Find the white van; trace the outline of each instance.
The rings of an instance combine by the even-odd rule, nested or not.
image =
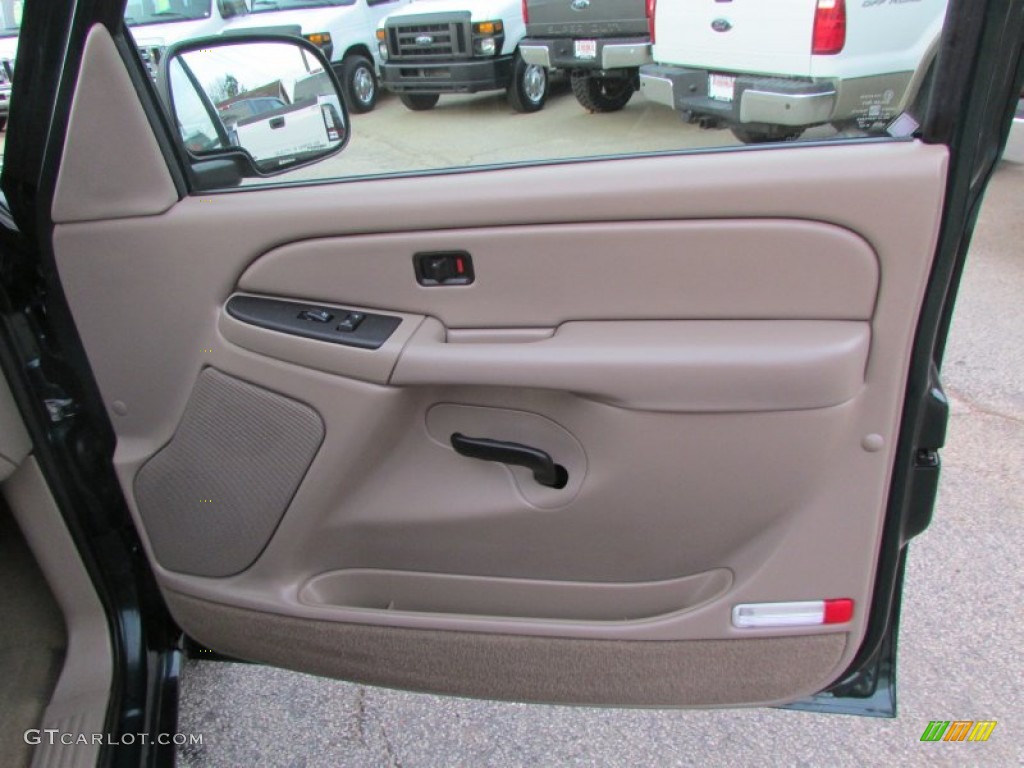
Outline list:
[[[225,33],[246,33],[261,32],[291,34],[302,37],[319,46],[332,65],[340,83],[350,112],[363,113],[375,108],[378,94],[376,71],[379,64],[375,32],[379,22],[397,6],[410,0],[251,0],[251,15],[231,24]]]
[[[21,15],[22,4],[15,3],[0,2],[0,58],[13,60],[16,54],[22,14]]]
[[[14,62],[16,57],[23,7],[23,3],[19,0],[1,0],[0,5],[0,131],[5,130],[9,112],[10,99]]]
[[[244,16],[249,12],[245,0],[128,0],[124,16],[143,59],[154,76],[164,49],[168,46],[184,40],[216,34],[222,31],[232,19]]]
[[[549,92],[548,70],[543,65],[527,62],[519,45],[526,35],[525,0],[417,0],[410,5],[387,17],[376,32],[383,64],[380,71],[386,88],[396,93],[407,108],[416,111],[433,109],[442,94],[505,90],[509,104],[519,113],[535,112],[543,108]]]
[[[725,124],[744,143],[794,138],[811,126],[831,123],[868,129],[883,125],[910,105],[924,81],[936,52],[948,0],[673,0],[658,0],[654,14],[652,64],[641,68],[640,87],[646,97],[679,110],[686,119],[708,125]]]

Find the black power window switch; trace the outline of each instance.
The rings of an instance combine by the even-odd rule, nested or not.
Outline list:
[[[355,331],[365,318],[365,314],[358,312],[349,312],[341,321],[335,329],[342,332],[351,332]]]
[[[325,323],[329,322],[333,319],[333,315],[325,309],[309,309],[307,310],[302,310],[298,316],[300,319],[313,321],[319,323]]]

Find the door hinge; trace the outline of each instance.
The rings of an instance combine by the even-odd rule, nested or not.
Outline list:
[[[61,422],[76,415],[78,411],[77,405],[73,399],[69,398],[49,398],[44,401],[45,406],[51,421],[55,423]]]

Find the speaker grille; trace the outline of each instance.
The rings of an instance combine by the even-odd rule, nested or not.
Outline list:
[[[171,441],[148,461],[137,474],[134,486],[137,505],[157,560],[169,570],[204,576],[222,577],[238,573],[253,563],[270,539],[323,440],[324,426],[318,413],[306,405],[208,368],[203,370],[191,394],[180,423]]]

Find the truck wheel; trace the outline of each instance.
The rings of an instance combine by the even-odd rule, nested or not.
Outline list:
[[[515,111],[522,113],[536,112],[543,108],[548,94],[549,86],[547,72],[543,66],[527,64],[518,51],[515,56],[513,68],[513,78],[507,89],[507,99]]]
[[[409,109],[415,111],[425,111],[433,109],[439,101],[439,94],[400,94],[398,99]]]
[[[0,117],[0,131],[4,131],[6,126],[7,121],[7,117]]]
[[[607,78],[597,77],[584,70],[572,70],[571,75],[571,84],[573,92],[577,100],[584,108],[593,113],[614,112],[622,109],[630,100],[634,92],[633,82],[626,78]]]
[[[351,54],[343,60],[338,74],[350,112],[365,113],[374,109],[377,101],[378,89],[372,63],[369,59],[357,54]]]
[[[789,141],[797,138],[802,134],[804,129],[787,126],[773,126],[753,127],[741,125],[730,125],[729,127],[734,136],[745,144],[752,144]]]

